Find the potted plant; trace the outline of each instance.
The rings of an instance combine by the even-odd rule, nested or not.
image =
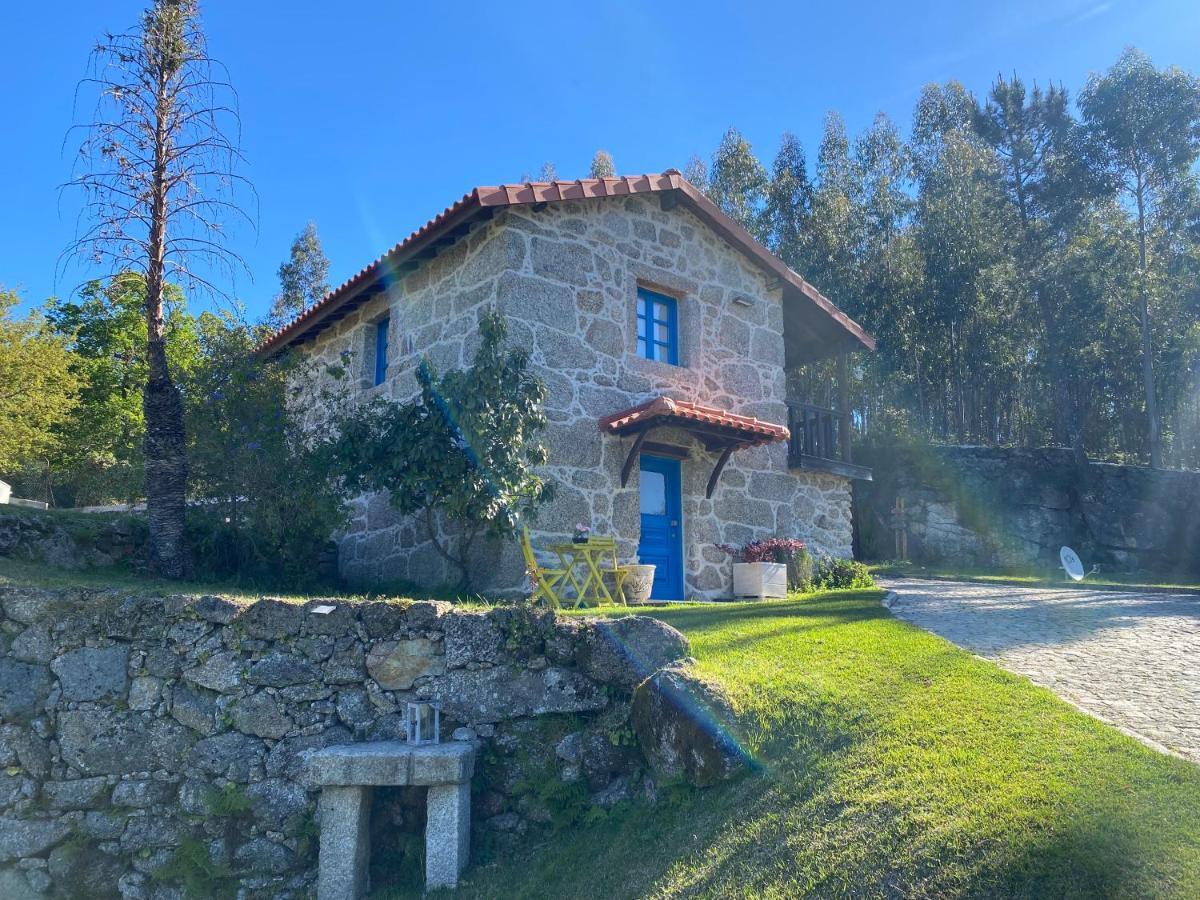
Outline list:
[[[786,559],[805,548],[804,542],[796,539],[768,538],[749,542],[741,547],[719,544],[718,548],[734,556],[733,573],[733,593],[735,597],[760,599],[773,598],[786,598],[788,586]]]
[[[577,523],[574,528],[573,543],[583,544],[588,542],[591,535],[592,530],[591,526],[581,523]]]

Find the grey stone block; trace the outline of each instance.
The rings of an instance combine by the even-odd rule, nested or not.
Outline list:
[[[264,692],[260,692],[242,699],[233,705],[231,712],[232,723],[237,730],[257,737],[277,739],[285,736],[294,725],[276,698]]]
[[[0,657],[0,719],[7,722],[23,720],[36,715],[51,689],[51,680],[50,673],[46,666],[29,664]]]
[[[176,793],[175,785],[164,781],[142,780],[132,780],[119,782],[113,790],[112,804],[119,807],[142,808],[168,803]]]
[[[201,596],[193,608],[195,613],[200,619],[217,624],[226,625],[231,623],[237,616],[242,609],[239,605],[228,599],[213,595]]]
[[[370,851],[369,826],[371,792],[369,788],[357,786],[327,786],[322,790],[318,807],[320,826],[319,866],[317,889],[317,900],[355,900],[366,895],[368,888],[368,864]]]
[[[475,747],[465,742],[412,746],[400,741],[386,741],[333,746],[311,753],[307,762],[306,773],[309,784],[315,786],[340,785],[412,785],[421,786],[469,781],[473,773]]]
[[[107,789],[107,779],[104,775],[96,777],[66,781],[48,782],[43,785],[43,797],[50,808],[58,810],[93,809],[100,805]]]
[[[274,687],[284,687],[316,680],[320,677],[317,669],[301,657],[284,653],[275,653],[255,663],[251,668],[247,679],[250,683]]]
[[[429,788],[427,796],[426,839],[426,890],[446,887],[454,887],[469,858],[470,814],[470,784],[464,783],[435,785]]]
[[[59,738],[63,760],[86,774],[125,774],[159,768],[172,769],[177,767],[190,742],[190,735],[184,727],[174,722],[160,719],[145,723],[131,713],[104,709],[66,711],[61,713],[59,721]]]
[[[127,669],[129,652],[127,647],[114,646],[106,648],[82,648],[68,652],[57,658],[51,665],[51,669],[59,678],[64,698],[70,701],[90,701],[123,697],[128,685]]]
[[[51,820],[29,820],[3,817],[0,821],[0,861],[6,861],[40,854],[66,837],[71,831],[70,823],[60,818]]]
[[[235,692],[242,683],[244,661],[238,654],[231,652],[221,652],[214,655],[198,666],[187,670],[183,673],[183,678],[196,685],[223,693]]]

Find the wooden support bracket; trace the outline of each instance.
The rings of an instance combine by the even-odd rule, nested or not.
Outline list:
[[[621,475],[621,486],[625,487],[633,467],[639,455],[641,449],[648,435],[653,429],[653,427],[648,427],[637,433],[636,438],[623,465]]]
[[[708,481],[706,491],[706,499],[710,499],[719,480],[721,474],[736,446],[733,444],[729,444],[723,449],[713,470]]]

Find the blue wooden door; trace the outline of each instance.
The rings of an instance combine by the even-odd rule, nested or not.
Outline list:
[[[676,600],[684,598],[682,563],[681,492],[680,465],[679,460],[643,455],[640,459],[641,536],[638,550],[639,562],[656,566],[651,598],[655,599]]]

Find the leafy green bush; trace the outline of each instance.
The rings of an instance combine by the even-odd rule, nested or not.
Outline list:
[[[459,589],[470,590],[471,548],[478,537],[510,538],[552,493],[553,484],[543,480],[538,469],[547,462],[547,452],[539,437],[547,422],[541,406],[547,394],[544,385],[530,372],[528,351],[505,346],[507,322],[493,310],[479,320],[480,341],[470,368],[436,372],[427,357],[415,371],[421,393],[407,402],[395,403],[381,399],[359,405],[341,405],[342,415],[334,424],[338,437],[330,444],[329,470],[339,477],[348,495],[387,491],[392,506],[402,515],[421,515],[436,551],[460,571]],[[436,522],[439,516],[458,534],[444,537]]]
[[[854,560],[822,556],[817,559],[812,573],[812,588],[822,590],[873,587],[874,583],[872,575],[866,565]]]
[[[182,382],[186,397],[191,491],[197,502],[190,508],[188,528],[198,576],[214,580],[302,588],[313,587],[328,579],[320,564],[332,535],[345,521],[345,506],[323,452],[323,436],[304,430],[303,415],[310,402],[297,401],[298,385],[323,384],[313,365],[294,355],[267,360],[252,355],[257,332],[233,316],[205,313],[197,320],[201,360]],[[316,400],[335,405],[346,388],[338,378]]]

